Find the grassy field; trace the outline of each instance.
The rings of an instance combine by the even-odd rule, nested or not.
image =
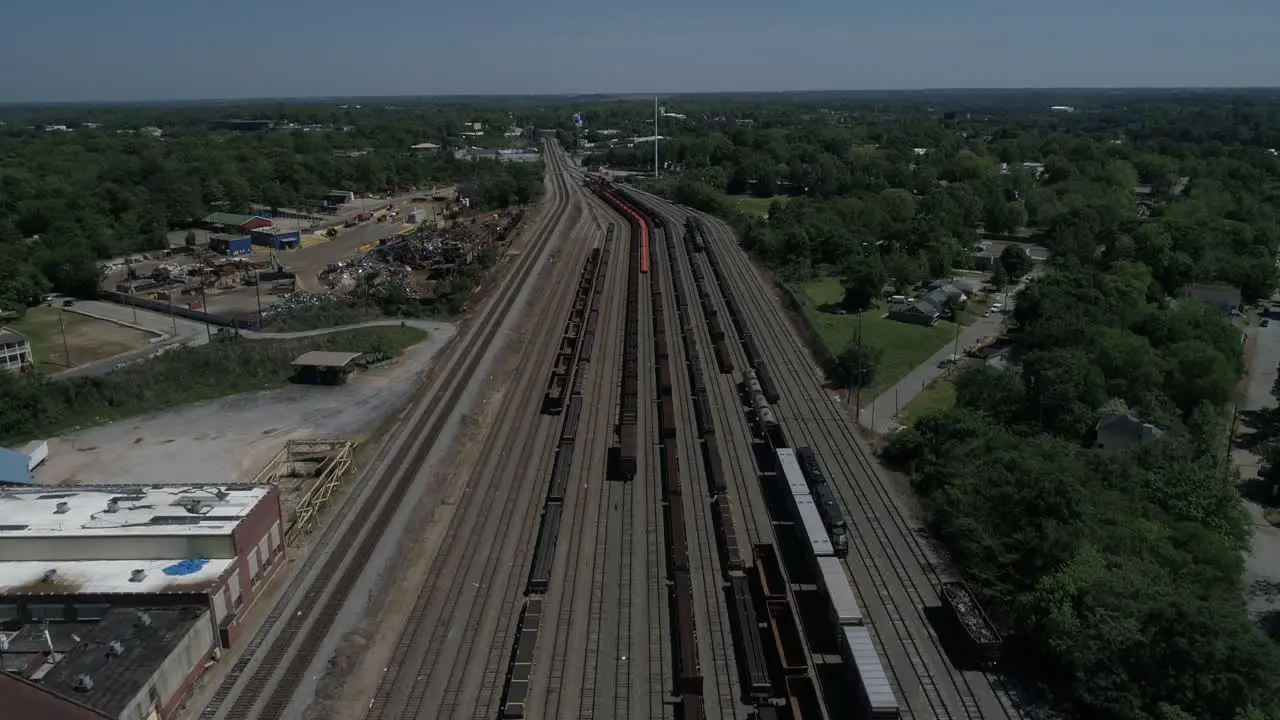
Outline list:
[[[943,320],[933,327],[924,327],[890,320],[883,305],[862,313],[861,320],[863,337],[866,344],[880,348],[883,354],[881,365],[870,388],[866,390],[872,397],[889,387],[923,362],[927,360],[944,345],[956,339],[957,325]],[[855,342],[859,325],[859,315],[839,315],[819,310],[822,306],[839,302],[844,294],[838,278],[824,278],[801,285],[798,290],[806,305],[806,309],[830,350],[837,354]]]
[[[748,215],[753,215],[762,216],[768,213],[771,204],[775,201],[786,204],[791,198],[788,196],[778,196],[771,198],[759,198],[751,196],[726,196],[730,202],[741,212]]]
[[[52,382],[34,374],[22,377],[0,377],[11,401],[0,405],[0,443],[53,436],[71,428],[85,427],[235,394],[281,387],[292,377],[292,360],[312,349],[339,352],[381,352],[395,355],[426,338],[427,333],[419,329],[399,326],[378,326],[290,340],[253,340],[234,338],[194,347],[183,347],[103,375]]]
[[[52,307],[42,306],[30,309],[21,319],[6,324],[10,328],[26,335],[29,339],[38,369],[49,373],[101,360],[146,346],[152,336],[147,333]],[[59,315],[62,315],[62,329],[59,328]],[[65,348],[63,341],[64,331],[66,339]]]
[[[947,410],[954,406],[956,399],[956,394],[954,385],[949,378],[944,376],[935,380],[929,385],[904,408],[900,414],[900,424],[908,426],[913,424],[921,418],[927,415]]]

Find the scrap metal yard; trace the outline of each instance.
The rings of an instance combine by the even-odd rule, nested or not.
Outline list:
[[[991,665],[1000,636],[904,511],[896,491],[827,389],[772,291],[723,222],[581,172],[554,141],[547,141],[547,197],[515,233],[494,277],[367,467],[323,522],[278,598],[218,682],[192,696],[189,711],[203,720],[250,718],[738,718],[1018,718],[1023,712]],[[375,261],[426,274],[430,257],[470,261],[474,240],[424,234],[327,268],[326,285],[354,287]],[[484,237],[502,243],[519,217],[497,219]]]

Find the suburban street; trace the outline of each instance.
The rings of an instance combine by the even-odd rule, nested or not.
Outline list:
[[[920,394],[931,382],[947,373],[950,368],[941,366],[942,360],[956,353],[963,353],[965,348],[992,339],[1000,334],[1005,317],[1002,313],[993,313],[986,317],[980,318],[971,325],[963,328],[959,337],[959,342],[948,342],[926,361],[917,367],[871,402],[864,404],[858,418],[859,424],[878,433],[888,433],[895,427],[898,413]]]
[[[1256,324],[1247,329],[1248,334],[1246,375],[1242,392],[1237,442],[1233,449],[1232,457],[1246,486],[1257,474],[1259,459],[1246,438],[1257,429],[1249,424],[1256,412],[1276,408],[1276,402],[1272,395],[1272,388],[1277,376],[1277,366],[1280,362],[1280,327],[1260,327]],[[1245,582],[1249,609],[1256,614],[1280,612],[1280,541],[1280,529],[1266,521],[1262,507],[1245,495],[1243,502],[1254,532],[1251,551],[1246,557]]]

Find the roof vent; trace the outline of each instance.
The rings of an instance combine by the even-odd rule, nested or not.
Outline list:
[[[130,577],[129,581],[137,583],[145,579],[146,575],[146,569],[138,568],[131,571]]]
[[[54,513],[57,514],[64,514],[69,512],[70,508],[69,503],[61,501],[57,503]]]
[[[136,617],[136,625],[142,627],[150,627],[152,623],[152,619],[149,613],[145,611],[138,611]]]
[[[46,583],[53,582],[57,575],[57,568],[50,568],[45,571],[42,575],[41,582]]]
[[[75,685],[75,690],[83,692],[87,692],[93,689],[94,685],[92,677],[87,674],[80,674],[76,676]]]
[[[197,500],[193,500],[185,504],[185,509],[188,513],[195,514],[204,514],[210,511],[210,507]]]
[[[113,640],[108,644],[107,653],[107,657],[121,657],[124,649],[122,643],[117,640]]]
[[[114,513],[118,512],[119,506],[117,499],[111,499],[107,501],[106,510],[107,513]]]

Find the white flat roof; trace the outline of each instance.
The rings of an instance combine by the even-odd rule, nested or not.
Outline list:
[[[153,535],[228,535],[268,493],[271,485],[230,485],[75,486],[7,488],[0,490],[0,539],[64,536],[83,537],[102,536]]]
[[[237,560],[229,558],[209,560],[40,561],[0,562],[0,596],[73,595],[119,593],[202,592]],[[146,575],[132,582],[133,571],[141,569]],[[52,577],[45,581],[45,575],[51,570],[55,571]]]

